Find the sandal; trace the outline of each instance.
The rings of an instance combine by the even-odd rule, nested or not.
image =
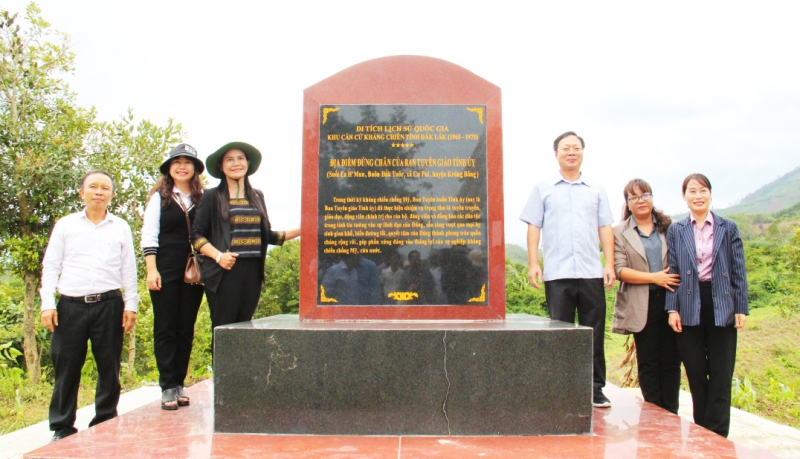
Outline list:
[[[161,410],[178,410],[179,402],[177,397],[177,393],[175,388],[168,389],[162,390],[161,403]]]
[[[186,406],[190,405],[190,397],[185,393],[184,388],[183,386],[178,386],[176,387],[177,395],[177,405],[180,406]]]

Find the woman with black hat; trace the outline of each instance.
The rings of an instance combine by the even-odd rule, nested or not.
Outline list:
[[[207,172],[213,177],[221,179],[217,188],[204,194],[198,205],[196,217],[192,232],[192,239],[195,249],[201,253],[200,264],[213,327],[251,320],[257,306],[264,277],[264,267],[268,244],[279,245],[300,235],[300,228],[284,231],[273,231],[269,221],[263,194],[260,190],[253,189],[248,177],[257,171],[262,159],[261,153],[254,147],[244,142],[233,142],[225,145],[210,155],[206,160]]]
[[[188,257],[191,252],[190,225],[195,216],[196,206],[203,193],[202,184],[199,178],[204,169],[203,163],[198,159],[196,150],[188,144],[180,144],[171,150],[169,156],[159,168],[162,175],[151,192],[144,216],[141,246],[144,252],[147,271],[146,280],[153,306],[154,320],[154,352],[159,373],[159,383],[162,390],[161,408],[167,410],[177,410],[179,406],[189,405],[189,398],[184,392],[183,388],[191,354],[195,324],[203,293],[203,286],[184,283],[184,272]]]

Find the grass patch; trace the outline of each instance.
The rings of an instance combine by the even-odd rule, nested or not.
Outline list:
[[[739,389],[734,388],[733,406],[783,424],[800,429],[800,341],[797,334],[800,329],[800,315],[796,314],[785,317],[777,307],[767,307],[752,310],[746,326],[738,335],[737,359],[734,376],[738,381]],[[609,382],[620,385],[627,368],[618,368],[625,355],[624,343],[627,335],[608,333],[605,342],[607,365],[607,378]],[[682,378],[681,388],[688,391],[688,383],[684,374]]]
[[[48,411],[53,389],[51,383],[43,382],[36,385],[27,384],[18,391],[19,397],[1,397],[0,402],[0,436],[48,419]],[[87,379],[81,382],[78,395],[78,406],[82,407],[94,404],[95,390],[95,381]],[[140,386],[123,388],[123,392]]]

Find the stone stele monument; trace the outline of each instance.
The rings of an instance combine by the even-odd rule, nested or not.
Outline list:
[[[356,64],[304,90],[300,315],[280,315],[215,329],[215,432],[334,435],[556,435],[590,433],[592,412],[592,329],[527,315],[506,316],[501,89],[463,68],[443,60],[417,56],[393,56]]]

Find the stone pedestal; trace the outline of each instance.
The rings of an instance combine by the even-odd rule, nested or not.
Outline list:
[[[215,329],[215,432],[334,435],[558,435],[591,433],[592,413],[592,329],[528,315],[509,315],[506,321],[484,322],[425,321],[403,322],[301,322],[296,315],[282,315]]]

